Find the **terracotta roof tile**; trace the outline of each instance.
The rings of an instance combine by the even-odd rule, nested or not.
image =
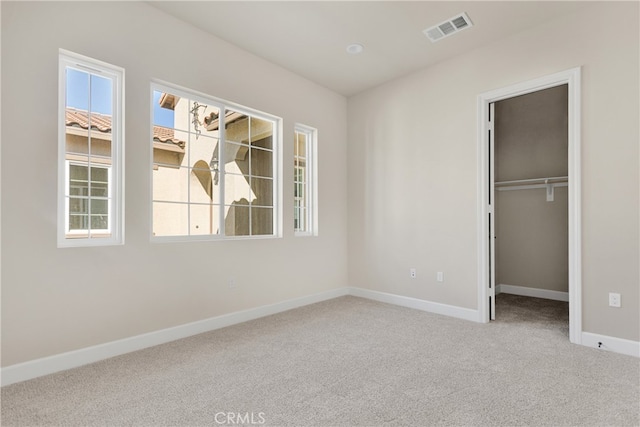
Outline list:
[[[171,143],[179,146],[184,149],[186,142],[175,138],[174,133],[174,129],[158,126],[153,126],[153,140],[164,143]]]
[[[70,108],[67,108],[66,113],[66,126],[77,126],[85,129],[89,129],[89,119],[87,111],[78,110]],[[106,133],[111,133],[111,116],[95,113],[91,113],[91,128]]]
[[[66,126],[79,127],[83,129],[89,129],[89,116],[87,111],[68,108],[66,110]],[[174,137],[174,129],[158,126],[153,126],[153,140],[163,143],[170,143],[184,148],[187,143]],[[111,116],[93,112],[91,115],[91,129],[106,133],[111,133]]]

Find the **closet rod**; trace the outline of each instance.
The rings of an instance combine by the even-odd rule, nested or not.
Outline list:
[[[553,182],[551,181],[558,182],[568,182],[568,176],[563,176],[561,177],[554,177],[540,178],[528,179],[505,181],[495,182],[495,185],[499,186],[500,185],[523,184],[549,184]]]
[[[554,193],[555,187],[568,187],[568,177],[549,177],[547,178],[542,178],[518,180],[495,182],[495,186],[497,191],[520,190],[542,188],[546,189],[546,198],[547,202],[554,202]],[[513,185],[515,184],[521,184],[519,185]]]

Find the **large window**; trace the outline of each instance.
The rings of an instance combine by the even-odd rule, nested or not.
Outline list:
[[[277,118],[204,95],[158,84],[152,84],[152,142],[153,158],[152,177],[153,193],[152,208],[153,236],[167,240],[188,238],[193,240],[232,237],[278,236],[278,192],[279,184],[277,163],[281,121]]]
[[[123,197],[122,180],[123,164],[122,157],[124,141],[123,128],[123,92],[124,70],[96,60],[61,50],[59,58],[59,164],[58,247],[123,244]]]
[[[316,165],[315,161],[316,157],[316,147],[317,133],[315,129],[301,125],[296,125],[294,137],[294,229],[296,235],[317,235],[317,206]]]

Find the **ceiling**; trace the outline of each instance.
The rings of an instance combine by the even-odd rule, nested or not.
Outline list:
[[[405,75],[557,17],[587,6],[590,2],[551,1],[313,1],[149,1],[153,6],[239,47],[345,96],[349,96],[401,76]],[[433,43],[423,34],[423,30],[458,15],[465,11],[474,26]],[[358,55],[347,54],[346,45],[356,42],[363,44],[366,50]]]

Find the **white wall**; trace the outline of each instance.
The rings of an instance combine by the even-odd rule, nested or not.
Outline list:
[[[177,20],[144,3],[118,2],[2,2],[2,367],[224,314],[347,286],[346,99]],[[150,243],[150,180],[149,115],[150,81],[153,77],[280,116],[284,119],[284,235],[283,239],[180,243]],[[59,47],[126,68],[126,245],[95,248],[56,248],[57,116],[57,68]],[[296,121],[319,129],[319,237],[295,238],[293,232],[293,128]],[[229,289],[226,280],[235,276],[236,289]]]
[[[582,65],[582,263],[583,331],[638,341],[640,337],[639,251],[639,42],[638,3],[600,2],[575,13],[530,29],[440,64],[349,98],[349,280],[351,285],[473,309],[477,308],[477,141],[476,104],[478,94]],[[622,308],[608,308],[608,292],[622,293]],[[409,279],[409,267],[417,268],[418,279]],[[436,282],[436,271],[444,271],[444,283]],[[459,36],[472,36],[472,30]]]

